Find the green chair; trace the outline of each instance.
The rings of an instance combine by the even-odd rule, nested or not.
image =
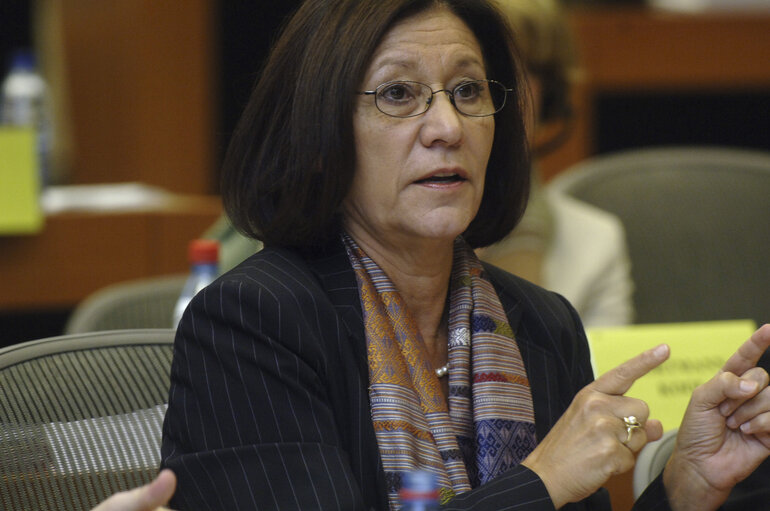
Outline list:
[[[184,273],[129,281],[108,286],[95,292],[77,306],[65,325],[64,334],[70,334],[97,331],[144,328],[167,328],[172,327],[173,310],[187,277]]]
[[[552,180],[548,186],[617,215],[625,227],[635,289],[633,299],[638,323],[741,319],[753,319],[759,324],[770,321],[770,266],[768,259],[770,248],[770,152],[716,147],[667,147],[638,149],[596,157],[569,168]]]

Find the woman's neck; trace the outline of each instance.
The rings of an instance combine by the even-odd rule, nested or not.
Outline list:
[[[360,233],[349,233],[362,249],[388,276],[398,291],[416,322],[432,362],[437,368],[445,364],[447,355],[447,298],[452,267],[454,242],[446,240],[439,241],[425,240],[415,244],[388,245]]]

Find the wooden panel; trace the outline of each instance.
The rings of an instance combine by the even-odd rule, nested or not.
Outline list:
[[[213,9],[211,0],[192,0],[180,3],[145,0],[64,0],[61,9],[66,83],[62,84],[69,102],[72,154],[71,183],[88,183],[138,181],[158,185],[173,191],[192,193],[209,193],[213,191],[214,130],[213,55]]]
[[[685,88],[766,87],[770,85],[770,14],[766,12],[746,14],[723,12],[692,14],[674,13],[640,8],[618,9],[579,9],[570,13],[582,61],[588,73],[588,80],[594,88],[625,88],[676,87]]]
[[[216,198],[205,197],[180,201],[164,209],[121,213],[70,213],[47,216],[45,229],[39,235],[0,237],[0,311],[39,309],[73,306],[89,294],[106,285],[126,280],[186,271],[188,267],[187,258],[187,245],[190,239],[197,237],[221,215],[220,200]]]

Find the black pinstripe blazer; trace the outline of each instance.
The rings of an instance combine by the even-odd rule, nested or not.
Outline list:
[[[162,465],[174,469],[179,481],[171,506],[179,510],[322,509],[336,510],[387,509],[384,475],[370,416],[365,335],[356,279],[341,242],[336,242],[311,258],[286,249],[265,248],[213,283],[193,299],[180,324],[174,349],[168,410],[163,428]],[[517,339],[531,383],[538,439],[544,436],[570,403],[575,393],[592,379],[587,345],[580,322],[573,308],[561,297],[489,265],[488,270]],[[548,510],[554,509],[540,478],[524,467],[515,468],[493,481],[453,499],[446,509],[499,509]],[[603,510],[611,508],[605,490],[567,509]],[[656,492],[649,492],[652,501],[667,509],[661,486]]]

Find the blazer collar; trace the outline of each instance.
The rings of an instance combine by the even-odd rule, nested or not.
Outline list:
[[[337,313],[340,320],[346,329],[351,349],[357,363],[362,390],[369,388],[369,373],[364,323],[357,280],[341,238],[335,236],[335,240],[322,250],[307,257],[308,266],[317,277],[322,287]],[[376,478],[377,494],[369,496],[377,501],[377,509],[388,509],[387,498],[387,489],[384,471],[377,445],[373,425],[369,421],[370,429],[363,434],[370,442],[369,446],[376,454],[377,465]],[[370,419],[369,413],[370,405],[367,392],[363,392],[367,399],[366,416]]]
[[[352,343],[353,350],[367,380],[368,380],[368,366],[364,326],[358,285],[354,271],[348,258],[346,250],[339,236],[334,236],[333,240],[323,248],[307,256],[307,262],[311,270],[317,277],[327,296],[347,330]]]

